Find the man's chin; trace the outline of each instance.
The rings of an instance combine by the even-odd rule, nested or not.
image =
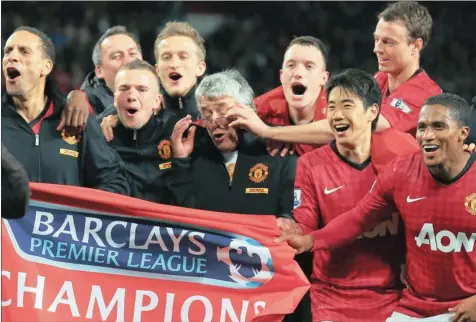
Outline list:
[[[184,86],[169,86],[165,87],[165,90],[169,96],[174,97],[183,97],[187,95],[190,90],[188,87]]]

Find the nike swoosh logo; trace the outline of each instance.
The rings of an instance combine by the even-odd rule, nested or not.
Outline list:
[[[327,195],[332,193],[342,188],[343,187],[345,186],[343,185],[341,186],[340,186],[336,188],[329,190],[328,191],[327,187],[324,189],[324,193]]]
[[[409,203],[412,203],[426,198],[427,197],[414,198],[410,198],[410,195],[408,195],[406,200],[408,204]]]

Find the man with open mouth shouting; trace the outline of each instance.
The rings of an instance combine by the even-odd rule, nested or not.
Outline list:
[[[328,54],[327,48],[321,40],[310,36],[301,36],[292,40],[285,52],[280,75],[281,86],[258,97],[254,100],[259,117],[267,124],[278,126],[306,124],[326,118],[327,103],[323,86],[328,78],[327,66]],[[297,144],[295,147],[297,154],[301,155],[315,148],[320,145],[311,145]],[[278,151],[271,151],[272,155]]]
[[[109,144],[118,152],[125,164],[132,197],[160,203],[168,203],[165,186],[163,182],[162,175],[171,168],[171,161],[172,153],[169,139],[176,121],[172,117],[165,122],[164,118],[157,117],[154,112],[159,109],[162,99],[160,92],[160,81],[152,65],[142,60],[135,60],[123,66],[117,74],[115,81],[114,104],[117,109],[119,121],[114,130],[114,138]]]
[[[35,182],[80,186],[99,189],[129,195],[129,188],[125,176],[124,166],[119,156],[106,143],[95,120],[87,122],[84,132],[80,135],[64,130],[60,132],[56,130],[66,100],[50,77],[55,62],[55,50],[52,42],[43,32],[31,27],[20,27],[9,37],[5,45],[2,67],[6,82],[6,92],[2,98],[2,141],[15,158],[21,163],[27,172],[30,181]]]

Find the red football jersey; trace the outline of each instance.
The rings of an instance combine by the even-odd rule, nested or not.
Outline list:
[[[430,97],[442,93],[441,88],[430,78],[426,72],[422,70],[404,83],[387,96],[388,90],[388,73],[379,72],[374,75],[378,83],[382,93],[381,113],[388,121],[392,127],[403,132],[407,132],[413,136],[416,134],[416,127],[420,110],[425,101]]]
[[[399,237],[398,231],[403,229],[399,224],[399,215],[388,213],[392,218],[358,237],[355,243],[329,252],[319,251],[314,252],[313,270],[311,292],[313,319],[317,321],[326,320],[338,321],[383,322],[390,316],[398,301],[400,293],[396,288],[396,282],[400,272],[400,265],[403,261],[403,251],[396,251],[404,243]],[[305,232],[310,232],[321,228],[341,214],[353,208],[370,190],[377,177],[377,173],[370,160],[360,165],[351,163],[338,153],[334,142],[299,157],[295,182],[295,204],[294,215],[296,220]]]
[[[282,126],[292,125],[289,114],[289,107],[285,97],[282,85],[254,99],[254,102],[258,116],[267,124]],[[314,120],[316,121],[326,119],[327,115],[327,101],[324,88],[321,89],[315,104],[315,115]],[[301,155],[322,145],[314,145],[296,144],[296,150],[299,155]]]
[[[472,156],[465,169],[452,182],[442,183],[433,178],[424,162],[422,153],[417,153],[410,156],[397,158],[381,172],[372,191],[351,211],[342,215],[324,230],[314,232],[314,249],[334,248],[345,245],[362,231],[388,218],[388,212],[396,208],[401,215],[405,225],[407,255],[406,256],[406,271],[404,275],[407,287],[402,293],[402,297],[395,311],[415,317],[429,317],[445,313],[462,300],[476,294],[476,253],[474,249],[476,236],[476,153]]]

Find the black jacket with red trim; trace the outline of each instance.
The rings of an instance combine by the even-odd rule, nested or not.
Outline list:
[[[231,182],[222,155],[214,144],[205,128],[197,126],[194,149],[191,157],[179,159],[172,158],[172,169],[165,174],[167,185],[174,199],[174,204],[179,206],[205,210],[233,213],[264,215],[272,215],[291,218],[294,200],[294,181],[297,157],[289,155],[285,157],[272,156],[267,152],[265,142],[246,132],[239,132],[238,156],[233,177]]]
[[[17,112],[12,99],[5,93],[2,98],[2,142],[27,171],[30,181],[34,182],[59,184],[94,188],[111,192],[129,195],[129,188],[126,177],[124,164],[119,156],[106,142],[95,119],[90,116],[83,133],[79,136],[68,136],[65,131],[60,132],[55,130],[60,122],[61,112],[64,107],[64,97],[47,89],[48,101],[43,111],[36,119],[29,123]]]
[[[107,87],[103,79],[98,79],[94,72],[90,72],[86,77],[80,89],[86,93],[90,105],[95,114],[98,115],[102,113],[106,109],[113,106],[114,101],[114,97],[112,91]]]
[[[131,191],[130,196],[153,202],[166,204],[170,203],[171,198],[166,189],[163,177],[164,173],[171,169],[171,161],[172,153],[170,141],[170,136],[178,119],[176,118],[171,118],[166,121],[162,118],[154,116],[140,129],[136,130],[126,128],[120,121],[114,131],[114,138],[110,143],[120,156],[125,164],[127,174],[127,178]]]

